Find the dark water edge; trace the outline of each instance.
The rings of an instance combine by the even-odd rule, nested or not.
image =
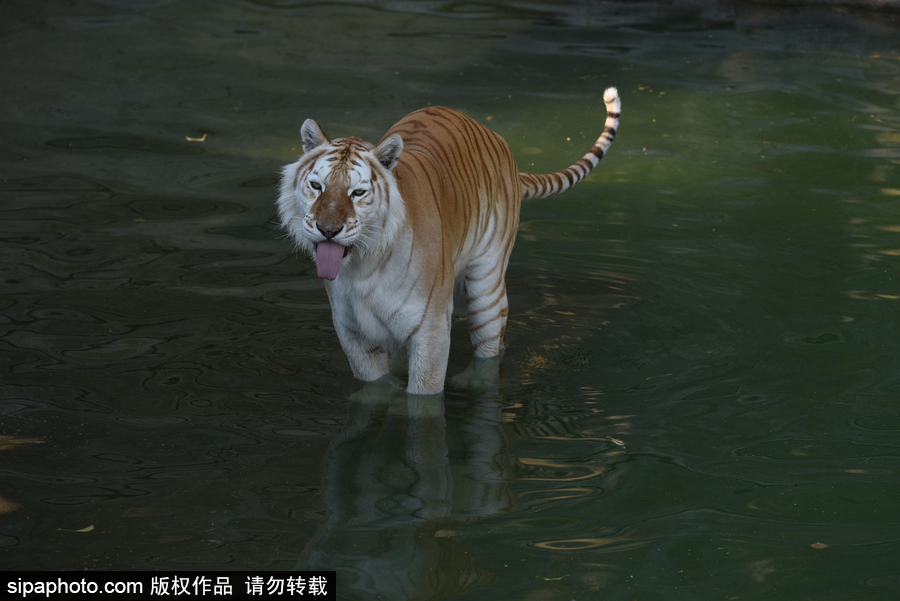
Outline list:
[[[356,599],[894,599],[898,589],[898,399],[897,320],[900,199],[900,43],[888,13],[716,3],[196,3],[163,1],[0,4],[0,123],[0,365],[0,569],[338,569],[343,596]],[[505,136],[525,170],[554,171],[582,154],[598,134],[600,95],[606,85],[618,85],[624,104],[619,138],[595,175],[563,197],[526,204],[509,274],[510,320],[506,352],[499,364],[471,364],[463,324],[457,324],[444,404],[423,403],[402,393],[402,370],[393,381],[366,386],[353,381],[335,336],[322,283],[276,228],[273,203],[279,167],[299,154],[297,127],[312,116],[330,133],[377,139],[400,115],[437,102],[462,109]]]

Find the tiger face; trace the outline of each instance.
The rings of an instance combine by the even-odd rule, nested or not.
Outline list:
[[[380,251],[391,239],[394,232],[403,222],[403,206],[392,171],[403,149],[402,139],[395,135],[386,139],[377,147],[354,137],[329,140],[314,121],[307,120],[301,129],[304,151],[303,158],[283,169],[282,188],[278,204],[279,215],[289,234],[300,247],[309,252],[315,261],[319,278],[334,280],[343,265],[351,261],[354,253],[364,255]]]

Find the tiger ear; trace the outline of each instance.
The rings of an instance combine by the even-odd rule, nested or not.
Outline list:
[[[403,149],[403,141],[400,135],[396,134],[392,134],[386,138],[375,148],[374,153],[379,163],[389,170],[391,170],[396,166]]]
[[[309,152],[317,147],[330,142],[316,122],[311,119],[307,119],[301,127],[301,136],[304,152]]]

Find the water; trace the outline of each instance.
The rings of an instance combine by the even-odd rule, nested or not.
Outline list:
[[[0,430],[0,563],[1,569],[339,569],[342,596],[355,599],[894,599],[900,588],[900,363],[897,344],[900,238],[900,47],[896,19],[887,15],[677,3],[198,3],[138,0],[117,3],[5,2],[0,9],[2,157],[0,243],[2,394]],[[312,116],[333,136],[354,134],[374,141],[405,112],[438,102],[462,109],[507,137],[524,170],[553,171],[581,156],[602,127],[602,89],[616,84],[624,100],[621,133],[596,174],[563,197],[527,203],[509,272],[511,318],[499,374],[474,389],[450,383],[443,405],[409,402],[398,386],[354,384],[334,333],[323,288],[307,258],[296,256],[274,225],[277,169],[299,154],[299,124]],[[469,367],[468,340],[461,325],[455,332],[451,377]]]

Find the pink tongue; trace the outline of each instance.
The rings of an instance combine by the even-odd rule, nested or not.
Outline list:
[[[334,280],[337,276],[346,248],[339,244],[327,241],[322,241],[317,244],[316,251],[316,258],[317,274],[319,278],[330,280]]]

